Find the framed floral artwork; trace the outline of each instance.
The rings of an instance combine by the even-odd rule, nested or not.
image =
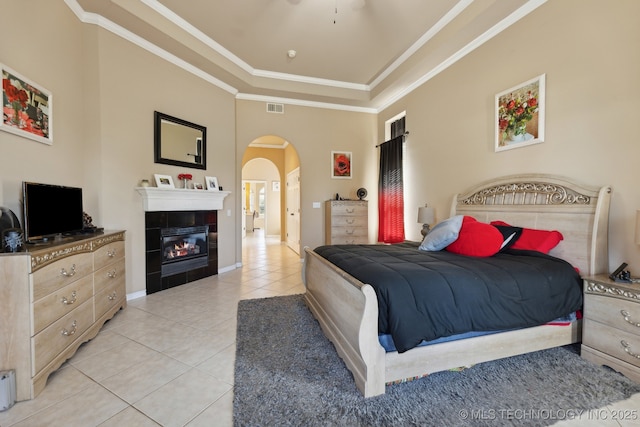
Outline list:
[[[172,176],[168,175],[158,174],[154,174],[155,181],[158,188],[175,188]]]
[[[544,142],[545,92],[545,73],[530,80],[495,95],[496,124],[495,139],[495,151],[501,151]]]
[[[216,177],[206,176],[205,178],[206,188],[207,190],[212,191],[219,191],[219,186],[218,181]]]
[[[52,124],[52,94],[46,89],[5,66],[0,63],[0,68],[2,76],[2,97],[3,119],[0,123],[0,130],[50,145],[53,143]]]
[[[343,151],[331,151],[331,177],[337,179],[352,179],[352,153]]]

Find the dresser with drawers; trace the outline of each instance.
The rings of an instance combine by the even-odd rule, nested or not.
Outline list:
[[[368,236],[368,202],[363,200],[329,200],[325,202],[325,244],[329,245],[336,244],[365,244],[369,243]]]
[[[583,330],[581,353],[582,357],[595,363],[608,366],[630,378],[636,382],[640,383],[640,284],[620,283],[611,280],[605,275],[584,278],[584,307]]]
[[[32,399],[42,391],[50,374],[57,369],[76,352],[80,345],[96,336],[104,323],[126,304],[125,253],[125,231],[114,231],[96,235],[75,237],[40,245],[28,245],[25,252],[0,254],[0,370],[15,369],[16,385],[16,397],[18,401]]]

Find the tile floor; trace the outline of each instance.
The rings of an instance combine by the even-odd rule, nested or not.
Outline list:
[[[240,299],[260,298],[304,292],[301,276],[301,263],[298,255],[277,239],[265,238],[257,231],[243,243],[243,268],[129,301],[127,307],[106,324],[96,338],[80,347],[77,353],[50,377],[44,390],[36,399],[17,403],[10,409],[0,413],[0,427],[47,426],[83,427],[94,426],[232,426],[233,382],[237,304]]]
[[[260,298],[304,292],[301,277],[301,265],[298,255],[275,239],[265,238],[257,231],[243,243],[243,268],[130,301],[126,310],[120,312],[106,324],[98,336],[81,347],[76,355],[51,376],[45,389],[36,399],[18,403],[10,409],[0,413],[0,426],[53,426],[78,427],[101,426],[232,426],[233,381],[237,303],[240,299]],[[559,421],[561,426],[640,426],[640,393],[628,400],[612,405],[604,410],[585,413],[571,421]],[[626,419],[618,422],[613,418],[627,415]]]

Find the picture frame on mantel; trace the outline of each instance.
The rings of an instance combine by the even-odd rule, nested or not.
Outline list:
[[[53,98],[52,93],[40,85],[21,75],[4,64],[0,64],[0,72],[2,76],[2,98],[3,118],[0,124],[0,130],[49,145],[53,145]]]
[[[217,177],[207,176],[205,177],[206,189],[209,191],[219,191],[219,186],[218,182]]]
[[[175,188],[172,176],[168,175],[158,174],[154,174],[155,182],[157,187],[160,188]]]
[[[495,152],[527,146],[544,142],[545,124],[545,85],[546,75],[543,74],[499,93],[495,97]]]

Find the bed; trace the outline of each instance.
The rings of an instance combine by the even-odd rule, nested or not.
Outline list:
[[[306,289],[304,300],[353,375],[356,385],[366,398],[385,393],[385,385],[417,378],[439,371],[464,367],[487,361],[578,342],[581,335],[581,323],[578,319],[564,326],[545,324],[413,348],[407,351],[385,351],[378,338],[378,299],[372,286],[357,279],[307,247],[304,251],[303,279]],[[461,215],[470,216],[482,222],[501,221],[522,227],[560,231],[565,238],[548,254],[566,261],[576,268],[582,276],[606,272],[608,268],[608,220],[611,188],[607,186],[599,188],[585,186],[560,176],[530,174],[509,176],[482,183],[462,193],[454,195],[449,216]]]

